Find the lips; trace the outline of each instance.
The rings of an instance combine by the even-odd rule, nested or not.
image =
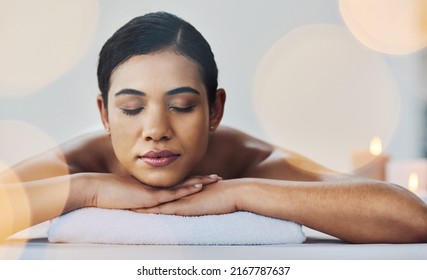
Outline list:
[[[150,151],[141,156],[138,157],[138,159],[143,161],[147,164],[154,167],[163,167],[168,165],[174,162],[180,155],[167,150],[162,150],[164,151]]]

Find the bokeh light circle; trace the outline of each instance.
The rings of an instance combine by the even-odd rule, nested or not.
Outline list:
[[[14,183],[15,193],[14,198],[20,197],[17,202],[5,192],[0,192],[0,199],[3,203],[11,205],[18,205],[18,201],[21,203],[20,208],[26,211],[31,211],[19,174],[14,167],[14,165],[31,158],[50,149],[58,148],[58,144],[47,134],[43,131],[35,126],[26,122],[15,120],[0,120],[0,129],[2,137],[0,137],[0,172],[6,172],[8,180]],[[19,259],[25,248],[25,240],[36,237],[45,237],[48,223],[44,223],[28,228],[11,236],[6,242],[9,248],[5,251],[0,250],[0,258],[15,259]],[[63,199],[65,204],[65,199],[68,194],[68,188],[64,188],[64,193],[61,197],[56,194],[55,199]],[[63,156],[59,150],[57,150],[58,156]],[[32,221],[28,220],[28,227]],[[3,213],[9,215],[13,217],[10,213]]]
[[[29,123],[17,120],[0,120],[0,129],[1,133],[0,142],[0,159],[3,163],[3,168],[10,168],[14,165],[26,159],[30,158],[48,150],[56,147],[59,145],[49,135],[37,127]]]
[[[386,148],[396,128],[401,105],[398,90],[393,76],[387,64],[378,54],[363,47],[342,27],[324,24],[299,27],[287,34],[269,49],[262,59],[256,71],[253,100],[256,114],[263,128],[274,144],[306,156],[329,168],[343,172],[351,172],[351,152],[357,148],[369,148],[369,143],[373,136],[379,136]]]
[[[19,259],[22,253],[25,248],[25,242],[20,241],[15,243],[10,240],[2,240],[3,246],[0,247],[0,259]],[[1,219],[7,219],[12,216],[10,209],[12,209],[12,204],[13,202],[8,195],[8,193],[2,189],[0,189],[0,201],[2,208]],[[10,167],[5,163],[0,160],[0,172],[5,170]],[[16,175],[13,171],[9,171],[9,176],[13,178],[14,181],[19,181]],[[23,193],[22,188],[18,187],[20,192]],[[4,246],[5,243],[8,246]]]
[[[339,3],[340,12],[348,28],[361,43],[373,50],[389,54],[400,55],[410,53],[421,49],[427,46],[427,1],[423,0],[377,0],[373,1],[367,0],[340,0]]]
[[[2,88],[0,95],[10,97],[30,93],[50,83],[59,77],[76,64],[86,51],[96,30],[99,17],[99,4],[97,0],[80,0],[66,1],[44,0],[33,1],[11,0],[0,0],[0,36],[1,40],[0,49],[0,84]]]

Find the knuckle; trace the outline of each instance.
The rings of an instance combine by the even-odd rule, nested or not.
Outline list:
[[[174,189],[170,189],[169,192],[170,196],[175,197],[178,195],[178,189],[172,188]]]

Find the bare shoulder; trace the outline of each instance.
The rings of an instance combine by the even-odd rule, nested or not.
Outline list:
[[[251,156],[257,156],[262,158],[266,157],[274,151],[274,146],[266,142],[256,138],[242,131],[226,126],[220,126],[216,133],[215,137],[218,142],[226,144],[229,148],[235,151],[250,153]]]
[[[278,147],[249,135],[241,131],[227,127],[221,127],[218,133],[219,142],[226,143],[228,147],[227,151],[235,155],[239,154],[238,158],[240,162],[245,168],[241,170],[240,176],[244,177],[265,178],[302,181],[316,181],[321,180],[328,175],[336,175],[336,173],[324,167],[310,159],[297,153],[284,148]]]
[[[260,169],[268,173],[273,172],[275,177],[279,179],[302,181],[316,181],[331,180],[340,177],[342,175],[326,167],[307,157],[295,152],[276,146],[274,151],[268,159],[263,164]],[[282,169],[286,171],[286,174],[281,173]]]
[[[274,150],[273,146],[265,142],[236,129],[226,126],[220,126],[211,137],[210,145],[208,153],[209,155],[209,163],[211,163],[208,169],[218,172],[222,176],[226,178],[235,178],[245,176],[248,169],[267,158]]]
[[[96,132],[80,136],[65,143],[19,163],[0,173],[0,181],[8,183],[23,181],[30,181],[66,175],[79,172],[108,172],[107,157],[111,158],[113,153],[109,139],[104,133]]]
[[[70,173],[87,172],[107,172],[111,171],[111,164],[113,164],[115,158],[110,138],[104,131],[94,131],[96,132],[87,133],[62,144],[60,148],[70,169]]]

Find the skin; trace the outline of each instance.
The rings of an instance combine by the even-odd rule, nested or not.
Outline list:
[[[108,132],[98,132],[82,136],[48,152],[20,164],[0,174],[0,213],[4,214],[0,222],[0,239],[22,229],[82,207],[95,207],[125,209],[146,213],[160,213],[192,216],[247,211],[281,219],[291,220],[337,237],[347,242],[362,243],[389,243],[427,242],[427,205],[404,188],[384,182],[338,174],[294,153],[271,145],[232,128],[219,126],[223,113],[226,95],[224,89],[217,90],[215,103],[209,108],[206,93],[197,65],[190,60],[171,51],[166,51],[132,57],[114,71],[110,81],[109,102],[106,108],[102,96],[97,99],[102,121]],[[150,150],[169,150],[180,155],[170,165],[159,167],[150,166],[140,160],[140,156]]]

